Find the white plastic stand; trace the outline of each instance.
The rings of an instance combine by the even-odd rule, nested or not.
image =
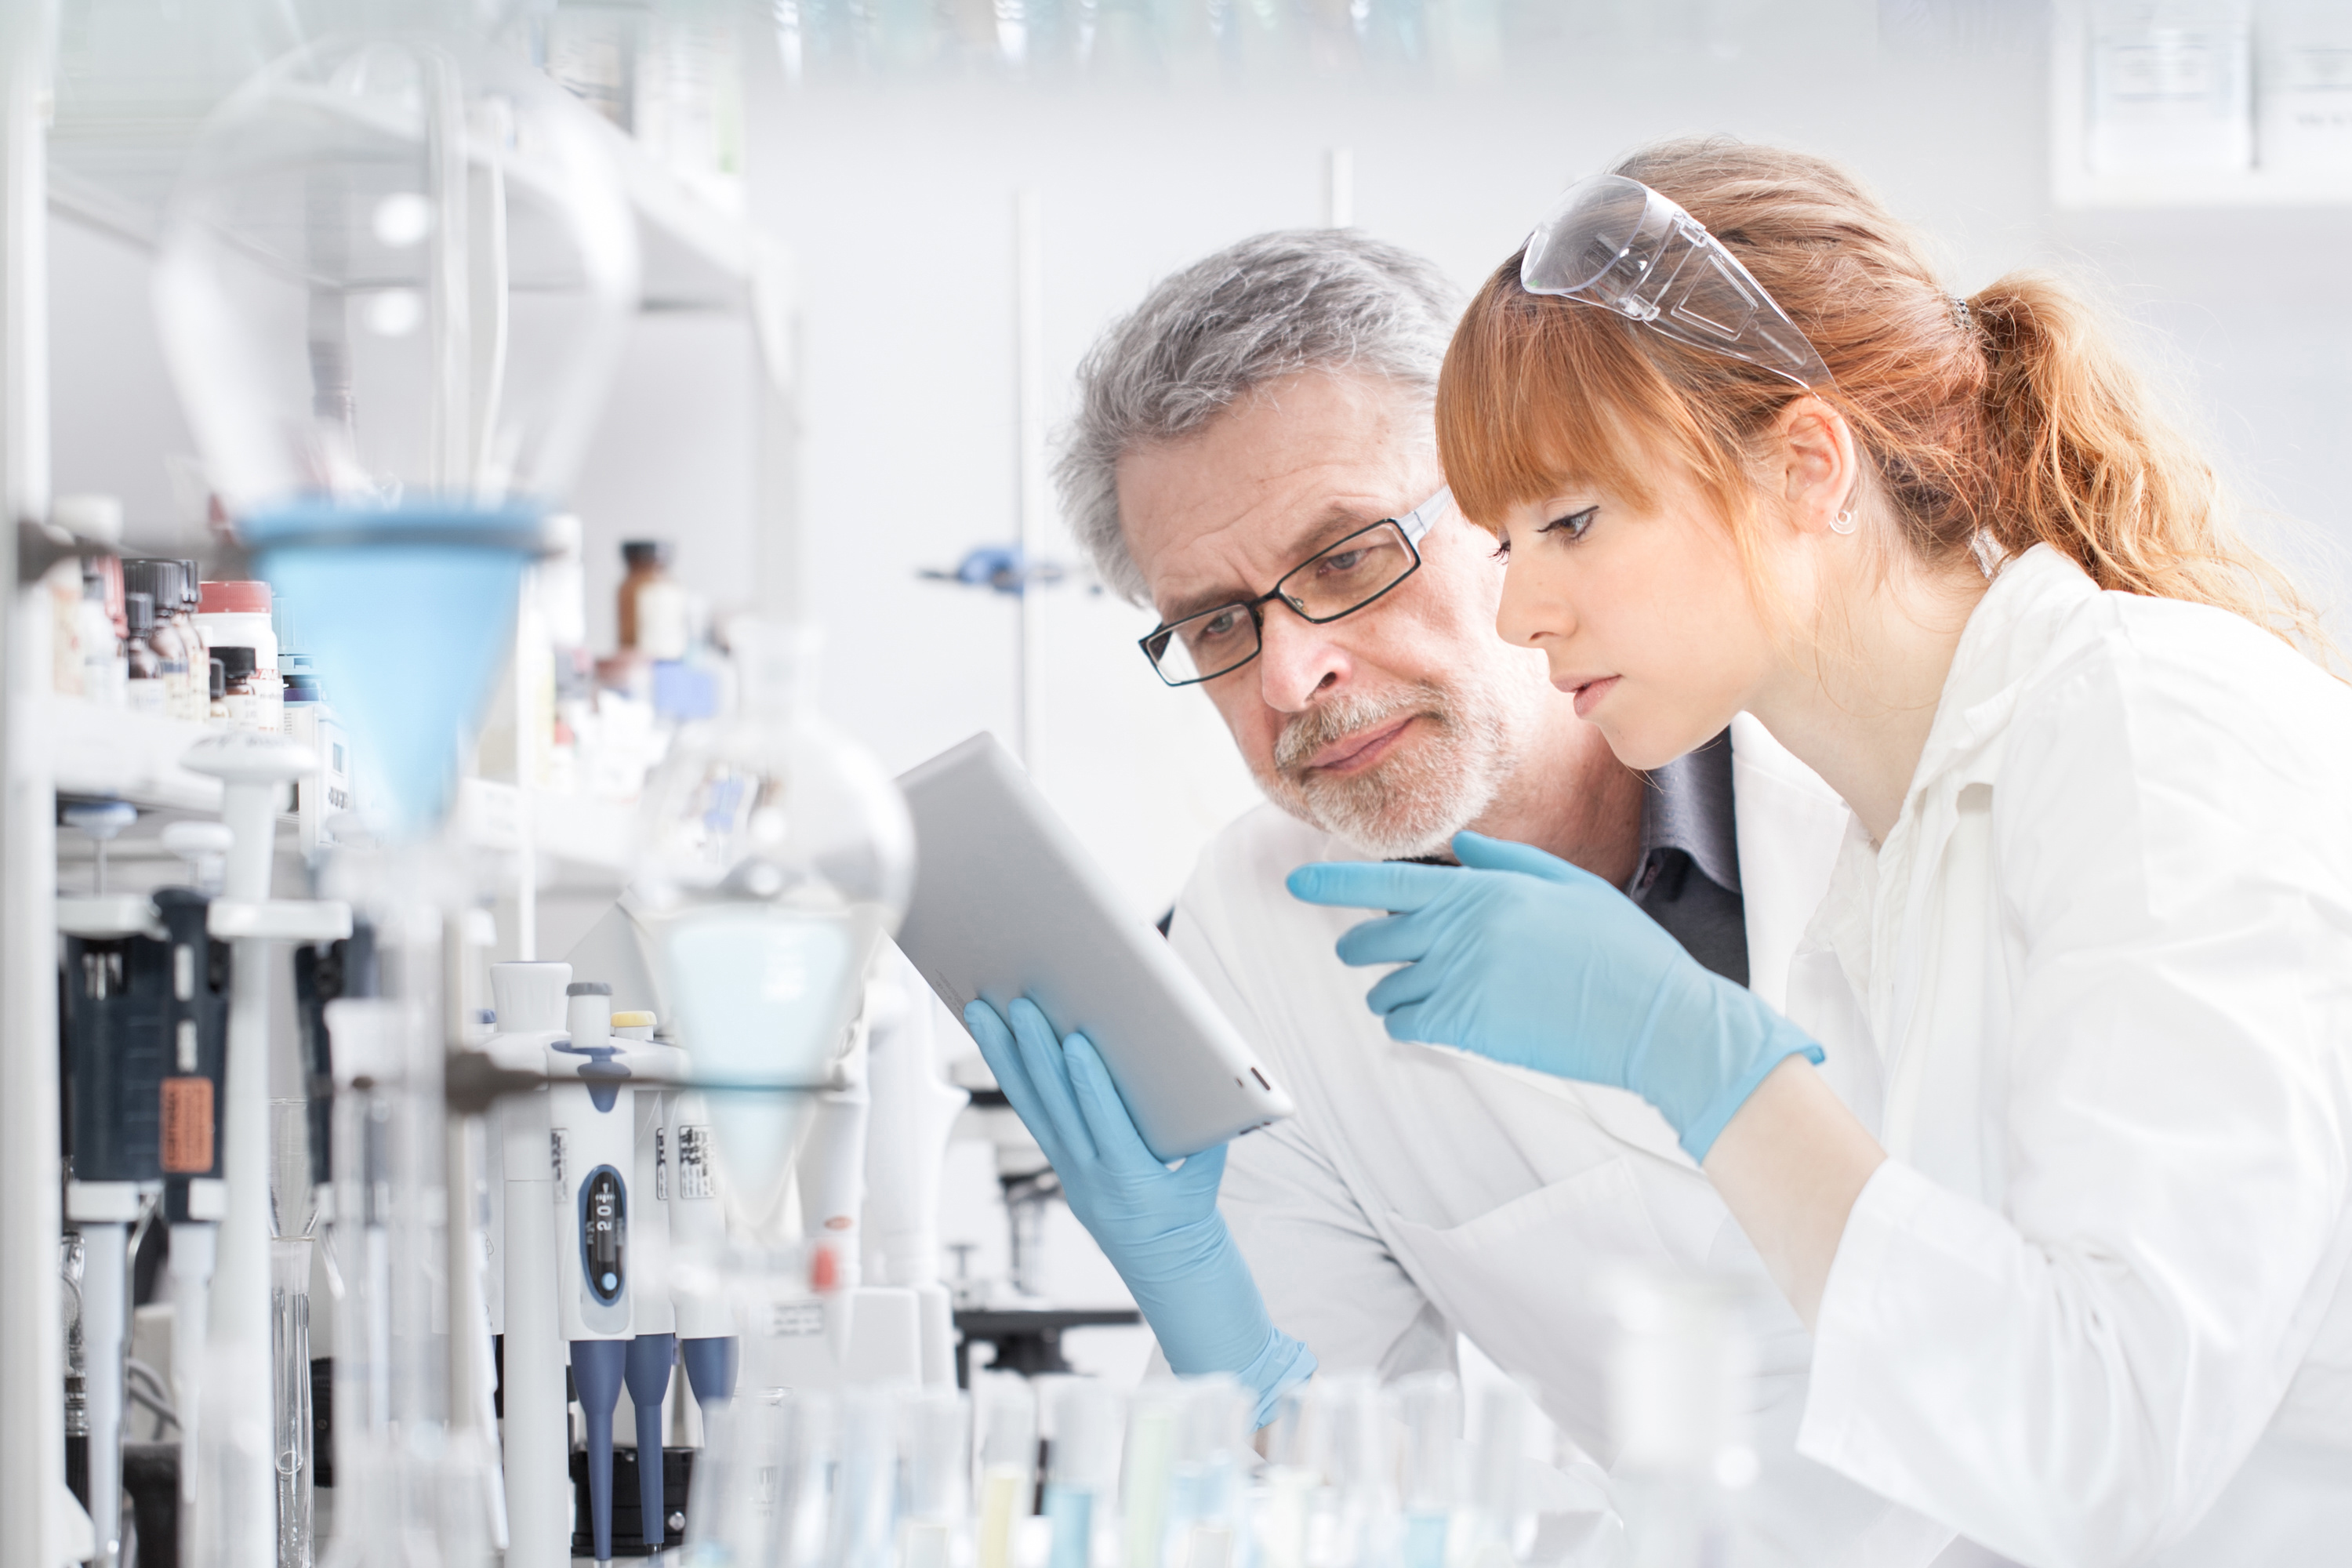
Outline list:
[[[350,935],[350,909],[341,904],[272,901],[268,897],[278,800],[287,784],[316,766],[310,752],[278,736],[240,731],[209,738],[191,750],[184,766],[224,782],[224,820],[234,837],[223,896],[208,907],[210,933],[234,941],[221,1160],[225,1196],[196,1406],[199,1415],[194,1517],[183,1524],[196,1568],[275,1568],[278,1549],[271,1389],[272,1370],[268,1076],[269,945],[278,941],[326,942]]]

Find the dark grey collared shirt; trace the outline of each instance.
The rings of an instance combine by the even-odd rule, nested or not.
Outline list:
[[[1745,986],[1748,979],[1748,958],[1738,855],[1730,737],[1727,730],[1705,745],[1648,774],[1641,829],[1642,853],[1625,892],[1706,968]]]

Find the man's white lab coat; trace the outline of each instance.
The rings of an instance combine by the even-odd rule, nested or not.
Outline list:
[[[1891,1152],[1849,1218],[1823,1300],[1801,1449],[2029,1564],[2352,1563],[2352,691],[2245,621],[2209,608],[2100,592],[2071,561],[2043,546],[2008,564],[1969,620],[1901,817],[1879,847],[1854,828],[1790,980],[1790,1014],[1827,1048],[1825,1069]]]
[[[1636,1097],[1390,1039],[1362,998],[1378,973],[1342,966],[1332,945],[1364,912],[1307,906],[1289,897],[1282,879],[1306,861],[1363,858],[1346,845],[1267,805],[1234,823],[1210,847],[1178,905],[1171,941],[1299,1104],[1297,1117],[1233,1144],[1221,1202],[1279,1327],[1307,1342],[1325,1369],[1371,1368],[1388,1375],[1452,1363],[1457,1331],[1527,1384],[1571,1438],[1604,1462],[1611,1453],[1603,1384],[1611,1335],[1595,1316],[1593,1293],[1613,1264],[1670,1265],[1738,1273],[1751,1280],[1762,1332],[1757,1444],[1764,1466],[1750,1511],[1780,1561],[1823,1568],[1843,1563],[1888,1568],[1931,1562],[1951,1532],[1794,1453],[1811,1347],[1747,1240],[1663,1119]],[[1735,810],[1751,973],[1759,994],[1778,1005],[1790,959],[1824,891],[1849,815],[1842,801],[1748,718],[1733,724]]]

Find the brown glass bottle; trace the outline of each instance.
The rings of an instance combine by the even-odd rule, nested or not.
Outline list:
[[[668,541],[639,540],[624,542],[622,549],[626,573],[618,591],[617,614],[619,648],[632,651],[639,648],[639,595],[649,586],[668,582],[668,567],[672,548]]]

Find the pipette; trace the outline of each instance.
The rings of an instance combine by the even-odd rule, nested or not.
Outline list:
[[[164,1180],[163,1215],[168,1226],[167,1277],[173,1310],[172,1396],[181,1428],[181,1500],[184,1514],[194,1507],[197,1486],[197,1443],[201,1431],[201,1394],[218,1223],[226,1206],[221,1176],[230,959],[227,946],[208,938],[208,899],[186,889],[160,889],[152,899],[172,950],[172,989],[164,1017],[171,1045],[159,1095],[158,1163]]]
[[[611,1038],[610,987],[602,982],[574,982],[567,987],[567,1038],[547,1047],[548,1103],[557,1184],[559,1310],[586,1429],[592,1538],[597,1562],[611,1560],[612,1417],[625,1377],[631,1320],[628,1243],[629,1183],[634,1172],[634,1107],[628,1096],[625,1047]]]
[[[690,1089],[666,1092],[668,1237],[674,1257],[691,1265],[689,1282],[683,1281],[670,1292],[675,1328],[689,1387],[707,1421],[733,1394],[739,1359],[732,1309],[723,1291],[710,1287],[727,1244],[725,1212],[720,1199],[713,1143],[712,1121],[705,1095]],[[671,1044],[667,1058],[678,1080],[690,1077],[693,1064],[687,1051]]]
[[[630,1293],[632,1332],[626,1357],[625,1384],[633,1406],[643,1544],[657,1552],[667,1540],[664,1467],[664,1403],[677,1354],[676,1319],[669,1287],[671,1272],[667,1208],[667,1093],[656,1087],[631,1089],[634,1157],[631,1178],[635,1199],[630,1212]],[[675,1078],[680,1054],[654,1042],[655,1014],[635,1010],[613,1014],[613,1037],[625,1042],[631,1060],[657,1077]]]
[[[64,1211],[80,1243],[79,1335],[84,1499],[92,1520],[101,1568],[119,1562],[121,1544],[121,1440],[123,1414],[129,1227],[160,1187],[158,1125],[163,1079],[171,1065],[173,952],[147,900],[114,913],[140,915],[140,929],[70,923],[60,908],[65,955],[61,1027],[66,1043],[69,1170]],[[94,899],[86,913],[104,914]]]

